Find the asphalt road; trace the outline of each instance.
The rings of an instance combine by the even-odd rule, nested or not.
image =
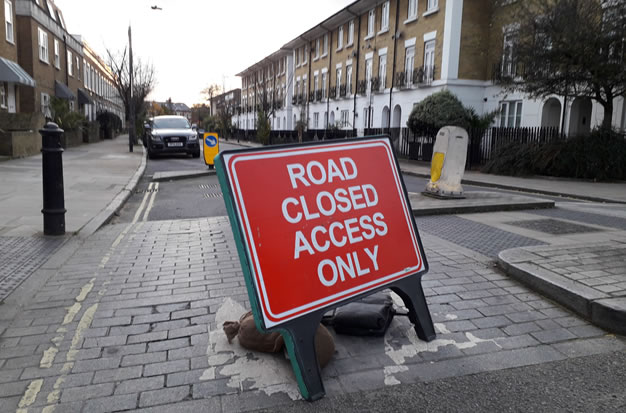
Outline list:
[[[336,397],[328,397],[314,403],[294,402],[282,407],[261,411],[274,412],[387,412],[593,412],[626,412],[626,352],[617,352],[583,357],[536,365],[406,385],[389,386],[371,391],[364,391]]]
[[[217,177],[212,176],[166,182],[152,183],[152,177],[156,172],[171,171],[204,171],[208,169],[202,158],[196,159],[183,155],[171,155],[148,160],[147,168],[136,190],[119,214],[112,222],[117,223],[130,222],[137,216],[137,221],[155,221],[173,219],[186,219],[227,215]],[[427,179],[405,174],[404,179],[408,192],[420,192],[426,187]],[[515,192],[469,185],[464,185],[464,191],[488,191],[520,194]],[[232,143],[220,142],[220,150],[239,149],[243,147]],[[562,202],[572,201],[566,198],[552,197],[541,195],[542,198],[547,198]]]

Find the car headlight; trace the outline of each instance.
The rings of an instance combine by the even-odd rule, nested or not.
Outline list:
[[[151,140],[159,142],[161,141],[161,137],[158,135],[151,134]]]
[[[194,141],[198,139],[198,138],[197,134],[192,134],[194,135],[190,135],[189,138],[190,141]]]

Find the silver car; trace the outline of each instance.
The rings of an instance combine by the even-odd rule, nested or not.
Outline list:
[[[149,158],[153,159],[156,154],[177,153],[186,153],[198,159],[200,155],[200,149],[197,132],[191,126],[186,118],[182,116],[156,116],[149,121],[146,125],[146,144]]]

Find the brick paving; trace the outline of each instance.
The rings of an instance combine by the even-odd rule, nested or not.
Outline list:
[[[290,366],[282,355],[252,354],[235,343],[228,344],[220,327],[222,321],[235,319],[250,306],[229,223],[225,217],[192,220],[151,222],[108,226],[90,237],[68,262],[35,293],[0,337],[0,411],[15,411],[20,403],[31,412],[106,411],[136,409],[164,411],[246,411],[293,403],[299,396]],[[489,258],[469,254],[434,236],[422,234],[431,270],[422,280],[438,335],[433,343],[420,342],[406,317],[396,317],[384,338],[336,336],[336,355],[323,372],[327,394],[335,395],[405,383],[541,363],[625,349],[623,341],[604,332],[500,273]]]
[[[34,272],[49,258],[60,248],[65,241],[63,238],[42,237],[12,237],[0,236],[0,303],[10,294],[29,276]]]

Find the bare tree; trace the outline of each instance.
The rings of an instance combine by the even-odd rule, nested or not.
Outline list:
[[[140,58],[135,57],[133,63],[133,88],[132,99],[134,104],[135,118],[137,120],[144,118],[148,108],[146,98],[152,91],[156,84],[155,72],[154,68],[151,64],[143,62]],[[113,83],[121,98],[124,106],[127,120],[130,119],[131,91],[128,52],[126,48],[120,53],[114,53],[108,50],[109,66],[113,73]]]
[[[597,101],[604,109],[603,127],[611,127],[613,112],[613,99],[626,93],[626,0],[601,0],[527,0],[510,5],[516,26],[509,36],[510,41],[505,47],[500,69],[496,80],[507,89],[522,91],[537,99],[555,94],[566,97],[586,97]],[[496,0],[496,5],[506,0]]]
[[[211,115],[216,115],[211,111],[213,110],[212,101],[214,97],[223,92],[222,87],[217,84],[212,84],[207,87],[201,91],[202,94],[206,96],[206,100],[210,102],[210,105]]]

